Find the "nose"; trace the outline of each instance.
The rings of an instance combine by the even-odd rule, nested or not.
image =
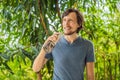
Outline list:
[[[63,25],[65,25],[65,26],[69,25],[69,23],[66,19],[64,22],[63,20]]]

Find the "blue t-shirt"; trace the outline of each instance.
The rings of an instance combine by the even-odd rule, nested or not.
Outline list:
[[[80,37],[77,38],[72,44],[70,43],[62,36],[53,49],[51,53],[46,54],[46,56],[45,57],[49,59],[52,58],[53,58],[54,66],[53,80],[84,80],[84,69],[87,62],[94,62],[94,51],[93,44],[88,40],[86,40]]]

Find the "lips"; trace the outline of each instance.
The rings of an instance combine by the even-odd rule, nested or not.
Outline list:
[[[72,28],[70,27],[64,27],[64,30],[70,30]]]

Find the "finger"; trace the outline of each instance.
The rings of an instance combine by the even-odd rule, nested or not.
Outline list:
[[[50,36],[47,41],[54,41],[52,42],[56,41],[57,38],[54,36]]]
[[[57,32],[54,32],[53,36],[54,35],[59,35],[61,33]]]
[[[57,40],[57,36],[53,36],[51,37],[52,41],[56,41]]]

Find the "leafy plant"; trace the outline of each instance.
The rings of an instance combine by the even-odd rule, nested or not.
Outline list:
[[[0,71],[1,69],[0,76],[0,80],[34,80],[36,79],[36,75],[31,69],[33,61],[37,55],[38,55],[43,43],[49,35],[56,31],[62,32],[61,17],[61,15],[64,11],[65,10],[69,8],[76,8],[82,12],[85,18],[85,22],[84,27],[79,34],[83,37],[90,40],[94,43],[96,59],[95,66],[95,76],[96,80],[119,80],[120,78],[120,54],[120,35],[120,17],[119,4],[119,0],[106,0],[108,1],[102,0],[97,1],[95,0],[67,0],[69,1],[63,0],[3,0],[5,1],[0,1]],[[53,68],[53,64],[50,60],[45,66],[45,67],[41,72],[43,76],[43,80],[48,80],[52,79]]]

